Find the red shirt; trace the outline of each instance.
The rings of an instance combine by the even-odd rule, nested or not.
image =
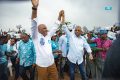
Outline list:
[[[96,42],[97,46],[97,48],[109,48],[111,46],[112,42],[111,40],[103,40],[99,38],[98,38],[94,40]],[[108,51],[99,51],[97,54],[97,58],[99,55],[102,59],[106,59],[106,52]]]

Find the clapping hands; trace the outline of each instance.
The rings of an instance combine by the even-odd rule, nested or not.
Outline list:
[[[63,24],[65,20],[64,10],[61,10],[59,13],[59,15],[58,20]]]

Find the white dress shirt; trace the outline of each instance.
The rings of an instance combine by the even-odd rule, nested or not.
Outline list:
[[[67,57],[68,58],[70,62],[77,64],[81,64],[83,62],[84,48],[85,48],[88,53],[91,53],[92,52],[90,47],[86,40],[83,36],[77,37],[74,32],[75,31],[69,32],[69,31],[67,27],[65,26],[63,26],[66,33],[69,38],[69,49]]]
[[[36,64],[41,67],[46,67],[51,66],[54,62],[54,57],[52,53],[51,42],[51,36],[56,32],[58,25],[54,25],[54,26],[50,31],[49,33],[48,31],[48,33],[45,37],[41,34],[38,32],[38,27],[36,26],[38,26],[36,18],[33,20],[32,21],[32,26],[31,31],[32,29],[32,38],[35,46],[36,52]],[[41,41],[41,37],[43,39],[44,43],[45,44],[41,44],[40,39]]]
[[[67,57],[67,39],[66,35],[62,35],[59,39],[59,51],[60,49],[62,51],[62,55],[63,57]]]

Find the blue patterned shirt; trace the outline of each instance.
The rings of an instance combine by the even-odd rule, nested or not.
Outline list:
[[[7,61],[7,59],[5,53],[7,50],[7,45],[5,44],[1,45],[0,46],[0,64],[1,64]]]
[[[19,52],[18,57],[20,60],[20,65],[25,66],[23,67],[29,66],[33,64],[35,64],[36,60],[36,54],[33,42],[31,42],[33,41],[29,39],[29,41],[25,43],[22,41],[20,41],[18,49],[18,54]]]
[[[59,50],[59,46],[57,41],[55,41],[51,40],[52,51],[54,52],[55,50]],[[58,55],[54,54],[54,58],[58,58]]]

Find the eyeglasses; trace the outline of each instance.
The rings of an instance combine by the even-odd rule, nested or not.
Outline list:
[[[42,38],[40,38],[40,44],[43,45],[45,44],[45,40]]]

